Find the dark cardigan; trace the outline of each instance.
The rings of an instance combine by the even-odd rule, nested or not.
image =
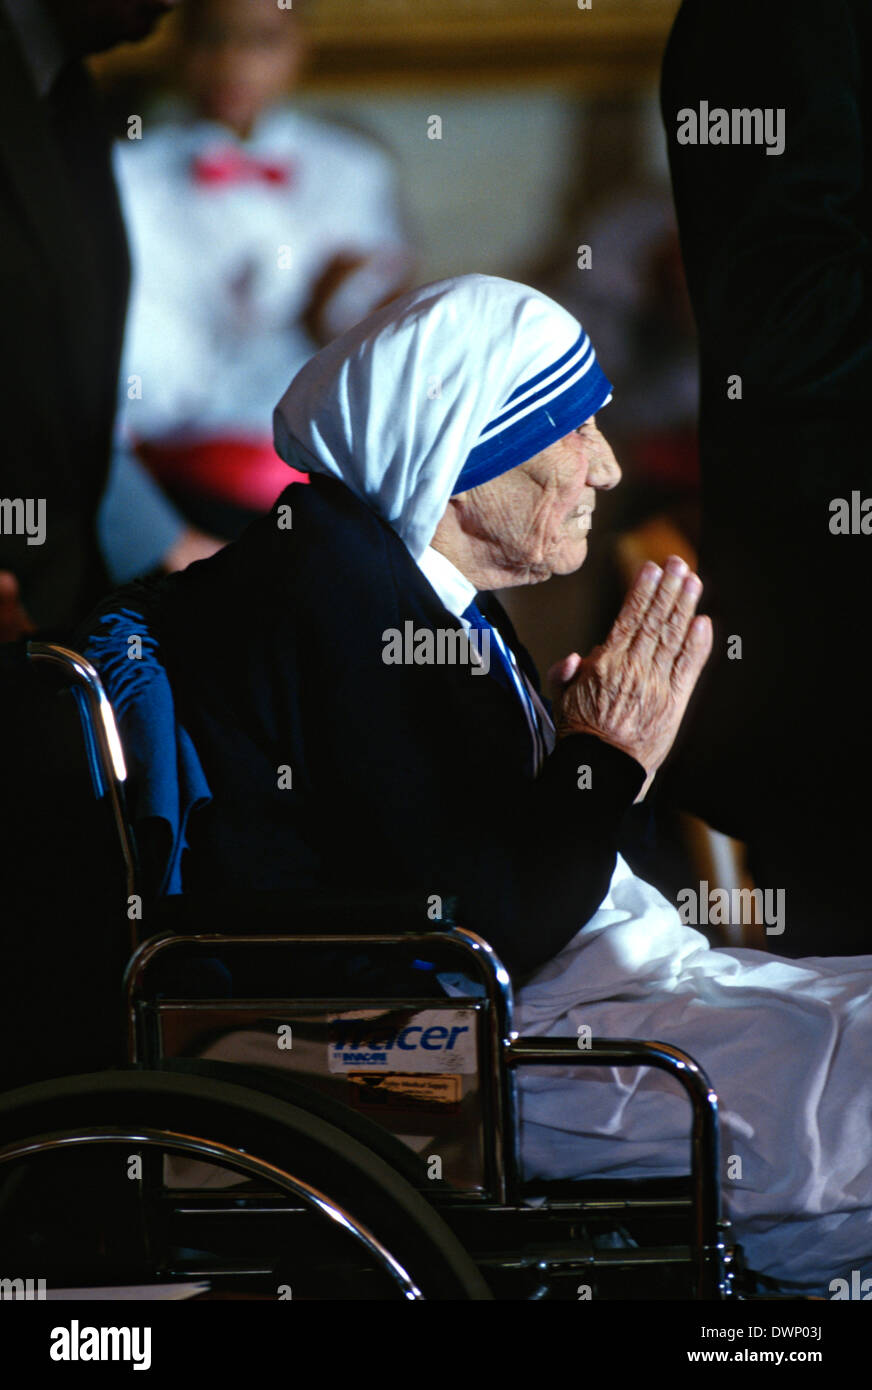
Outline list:
[[[178,716],[195,742],[214,800],[193,818],[183,872],[185,893],[267,891],[295,897],[310,892],[420,895],[422,927],[439,927],[430,900],[456,894],[458,921],[488,939],[512,972],[525,973],[552,957],[594,913],[609,887],[620,823],[645,778],[636,761],[592,736],[574,735],[560,742],[537,779],[532,777],[529,736],[520,702],[497,680],[462,664],[400,665],[383,661],[387,629],[459,629],[392,528],[336,481],[315,478],[309,486],[288,487],[272,510],[217,556],[165,581],[149,620],[171,681]],[[498,602],[481,602],[535,680],[535,674]],[[280,529],[278,507],[292,508],[290,529]],[[578,777],[582,764],[592,769],[590,779]]]

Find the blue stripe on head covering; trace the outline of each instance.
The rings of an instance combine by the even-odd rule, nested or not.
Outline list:
[[[472,273],[416,289],[391,302],[327,345],[300,369],[274,411],[276,450],[292,467],[337,478],[393,528],[418,561],[430,544],[451,496],[516,466],[579,426],[609,400],[609,389],[578,319],[547,296],[519,283]]]
[[[483,428],[478,442],[467,457],[451,495],[477,487],[526,461],[582,424],[611,399],[611,386],[601,369],[587,334],[582,330],[574,345],[555,362],[515,389],[495,417]]]

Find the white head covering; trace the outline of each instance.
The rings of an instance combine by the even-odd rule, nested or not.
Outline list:
[[[477,486],[528,459],[584,422],[611,398],[611,388],[579,323],[555,302],[528,287],[499,278],[473,274],[417,288],[374,313],[319,352],[297,374],[274,412],[275,448],[293,468],[337,477],[393,526],[417,561],[427,547],[453,493]]]

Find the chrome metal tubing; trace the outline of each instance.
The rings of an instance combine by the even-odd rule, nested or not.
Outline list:
[[[170,949],[194,945],[209,947],[263,945],[347,946],[360,951],[361,947],[409,945],[425,947],[447,942],[460,949],[468,958],[484,986],[488,1003],[488,1040],[479,1039],[480,1061],[484,1060],[490,1085],[483,1090],[490,1102],[490,1126],[485,1128],[485,1141],[494,1194],[501,1205],[516,1200],[520,1189],[515,1077],[509,1068],[501,1066],[505,1048],[512,1041],[513,999],[510,978],[498,956],[482,938],[462,927],[453,927],[443,932],[421,932],[350,935],[281,933],[274,935],[160,935],[143,942],[130,960],[125,977],[130,1061],[139,1065],[145,1060],[137,1026],[137,1006],[143,999],[143,981],[147,968],[158,956]]]
[[[105,787],[112,813],[115,828],[124,861],[126,886],[128,899],[137,893],[136,855],[127,819],[124,794],[126,768],[120,739],[112,707],[95,667],[76,651],[56,644],[29,640],[26,647],[29,661],[51,665],[62,672],[69,686],[83,696],[84,704],[79,706],[89,734],[86,740],[88,761],[97,785]],[[131,948],[135,949],[138,943],[135,919],[131,919]]]
[[[202,1159],[213,1160],[224,1166],[267,1181],[295,1195],[335,1224],[347,1230],[358,1243],[364,1246],[402,1292],[406,1300],[423,1300],[424,1296],[409,1273],[371,1231],[318,1189],[273,1164],[221,1143],[171,1131],[156,1130],[145,1127],[132,1130],[114,1126],[88,1127],[73,1131],[59,1131],[40,1136],[28,1141],[11,1144],[0,1149],[0,1164],[58,1150],[103,1143],[156,1147],[173,1152],[192,1153]]]
[[[719,1177],[719,1139],[717,1095],[704,1071],[689,1055],[665,1043],[618,1039],[589,1042],[582,1050],[576,1039],[524,1036],[510,1042],[503,1053],[508,1070],[522,1066],[652,1066],[669,1073],[686,1091],[692,1107],[691,1149],[691,1182],[693,1194],[693,1235],[696,1297],[703,1299],[719,1299],[727,1297],[730,1291],[725,1270],[725,1249],[721,1229],[721,1199]]]

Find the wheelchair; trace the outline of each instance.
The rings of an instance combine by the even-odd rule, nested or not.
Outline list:
[[[31,641],[20,647],[27,678],[49,682],[52,701],[74,699],[91,787],[117,861],[109,890],[112,948],[123,965],[119,996],[103,1001],[104,1032],[117,1028],[117,1049],[96,1070],[18,1085],[0,1098],[0,1258],[29,1261],[57,1287],[176,1284],[259,1298],[448,1300],[733,1299],[751,1291],[720,1204],[717,1097],[702,1069],[687,1055],[663,1042],[518,1036],[513,1026],[511,980],[491,946],[457,921],[447,899],[439,931],[422,929],[420,905],[399,900],[290,904],[269,898],[215,902],[186,895],[143,906],[138,849],[126,807],[124,754],[114,714],[96,669],[82,655],[54,643]],[[659,1068],[683,1088],[690,1106],[686,1178],[524,1182],[519,1159],[517,1072],[520,1068]],[[460,983],[449,996],[435,978],[447,974]]]

